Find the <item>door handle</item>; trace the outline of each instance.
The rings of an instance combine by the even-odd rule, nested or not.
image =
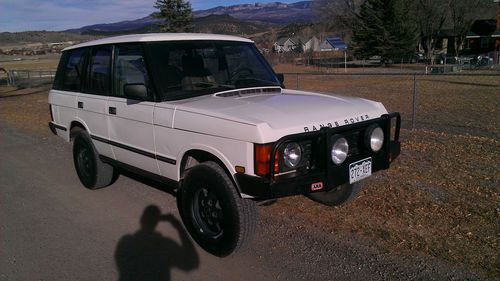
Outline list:
[[[108,111],[110,115],[111,114],[116,115],[117,111],[116,112],[116,107],[109,107]]]
[[[83,102],[79,101],[78,102],[78,108],[83,109]]]

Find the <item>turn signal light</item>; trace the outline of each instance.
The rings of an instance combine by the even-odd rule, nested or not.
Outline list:
[[[270,168],[271,154],[273,146],[273,143],[266,144],[256,144],[254,149],[255,153],[254,157],[255,161],[255,174],[261,176],[268,176],[270,173]],[[275,155],[274,168],[275,172],[277,171],[279,162],[278,164],[277,154]]]

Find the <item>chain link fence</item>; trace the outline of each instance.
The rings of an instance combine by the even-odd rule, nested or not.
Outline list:
[[[499,128],[500,118],[500,74],[489,74],[389,73],[285,73],[285,84],[287,88],[360,97],[382,102],[389,111],[397,111],[401,113],[404,128],[411,129],[417,128],[462,134],[500,138]],[[34,87],[52,84],[56,71],[39,70],[35,71],[19,70],[11,70],[7,72],[0,72],[0,85],[9,85],[22,88]]]
[[[437,74],[409,73],[376,74],[372,73],[342,74],[292,73],[285,73],[285,84],[286,88],[337,94],[360,97],[382,102],[389,111],[397,111],[401,113],[404,128],[412,129],[416,128],[433,130],[461,134],[467,134],[499,138],[500,106],[500,74]]]
[[[55,71],[43,70],[10,70],[6,71],[0,72],[0,85],[5,85],[22,88],[35,87],[45,85],[52,84],[55,76]]]

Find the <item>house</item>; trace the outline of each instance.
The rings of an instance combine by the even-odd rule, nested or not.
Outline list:
[[[285,48],[285,42],[287,42],[289,38],[280,38],[273,44],[273,48],[274,52],[281,53],[290,51]]]
[[[465,49],[471,54],[477,54],[488,53],[494,51],[496,43],[496,38],[499,38],[498,30],[496,21],[494,20],[476,20],[465,38],[467,39]]]
[[[312,51],[319,51],[319,40],[314,36],[309,37],[303,36],[301,37],[296,37],[282,38],[278,39],[278,41],[274,43],[273,47],[276,52],[280,53],[293,51],[301,45],[303,52]]]
[[[347,46],[340,37],[327,37],[320,45],[320,51],[343,51],[347,50]]]
[[[300,38],[300,39],[303,44],[303,50],[304,52],[313,51],[319,51],[320,49],[320,42],[318,38],[314,36],[310,37],[304,37]]]
[[[479,54],[494,53],[493,55],[494,61],[496,64],[500,63],[500,58],[499,60],[500,52],[500,0],[494,0],[494,2],[498,3],[496,21],[495,19],[485,20],[476,20],[473,25],[466,37],[467,41],[466,42],[465,49],[471,54]]]

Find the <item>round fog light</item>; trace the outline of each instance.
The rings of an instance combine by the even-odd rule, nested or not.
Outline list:
[[[295,168],[300,162],[302,154],[302,150],[299,144],[294,142],[287,144],[283,152],[283,158],[285,165],[289,168]]]
[[[339,165],[343,163],[347,157],[348,153],[348,144],[347,140],[343,137],[338,137],[334,142],[332,147],[331,154],[332,161],[337,165]]]
[[[375,125],[367,130],[367,143],[372,151],[377,152],[382,148],[384,141],[384,133],[382,129],[377,125]]]

